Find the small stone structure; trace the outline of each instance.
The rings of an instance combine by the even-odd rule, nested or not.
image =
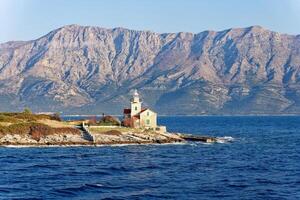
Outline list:
[[[167,131],[167,130],[166,126],[157,126],[155,129],[156,132],[162,133],[166,133]]]
[[[84,139],[89,141],[94,142],[94,138],[93,134],[89,131],[88,126],[87,127],[83,121],[82,126],[82,135]]]

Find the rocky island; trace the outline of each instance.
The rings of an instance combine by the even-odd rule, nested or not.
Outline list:
[[[62,121],[57,115],[33,114],[25,111],[20,113],[0,113],[0,145],[3,146],[15,145],[44,146],[51,146],[88,145],[106,145],[129,144],[157,144],[168,143],[185,142],[189,140],[186,135],[177,134],[137,128],[132,128],[120,126],[113,126],[109,125],[107,126],[91,125],[87,126],[90,120],[66,121]],[[209,141],[210,137],[206,137],[208,143],[213,141]],[[85,127],[89,127],[87,132]]]
[[[192,141],[215,142],[217,138],[175,133],[168,133],[166,127],[157,125],[157,113],[148,108],[142,108],[142,102],[136,89],[134,90],[133,95],[130,101],[130,108],[125,108],[122,122],[116,117],[103,115],[99,121],[96,117],[88,119],[64,121],[60,118],[59,114],[33,114],[28,108],[20,113],[0,113],[0,145],[88,145],[104,145],[127,144],[139,144],[170,143]]]

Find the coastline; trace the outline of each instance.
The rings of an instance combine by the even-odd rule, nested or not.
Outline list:
[[[282,113],[284,114],[276,113],[261,113],[257,114],[253,113],[247,114],[229,114],[223,113],[225,114],[171,114],[159,114],[158,117],[276,117],[295,116],[300,116],[300,114],[298,113]],[[65,118],[73,118],[80,117],[84,118],[96,116],[96,117],[100,117],[103,115],[95,114],[65,114],[60,117]],[[112,114],[109,116],[120,117],[123,115],[117,114]]]
[[[110,146],[129,145],[141,145],[158,144],[156,145],[163,144],[183,144],[187,142],[183,140],[171,139],[167,139],[169,140],[146,141],[121,141],[101,142],[66,142],[46,143],[28,143],[8,142],[0,144],[0,147],[78,147],[89,146],[91,147],[96,146],[94,147],[101,146]]]
[[[48,144],[5,144],[6,145],[2,144],[1,143],[0,148],[57,148],[80,147],[112,147],[131,146],[139,146],[156,145],[160,145],[158,146],[165,145],[185,145],[189,143],[185,141],[182,142],[175,142],[157,143],[146,143],[148,142],[140,143],[123,143],[105,144]]]
[[[167,135],[172,135],[165,139],[159,138],[160,134],[157,138],[146,140],[121,140],[121,138],[114,138],[120,140],[98,141],[100,140],[94,142],[90,141],[65,141],[53,142],[55,141],[49,142],[29,142],[11,141],[1,142],[0,147],[16,147],[14,148],[23,147],[84,147],[86,146],[91,147],[112,146],[116,146],[139,145],[152,145],[175,144],[186,144],[189,142],[200,142],[209,144],[210,143],[220,143],[219,139],[215,137],[186,134],[176,133],[172,134],[168,132]],[[147,136],[143,132],[142,135]],[[166,134],[163,134],[165,138]]]
[[[24,112],[22,113],[2,113],[0,123],[0,146],[11,146],[18,147],[16,146],[44,147],[53,146],[57,147],[64,146],[79,146],[128,145],[161,144],[184,143],[190,141],[198,141],[208,143],[213,143],[218,141],[215,137],[176,133],[167,132],[166,128],[150,128],[118,126],[95,124],[97,125],[86,125],[87,120],[63,121],[58,116],[42,114],[33,114],[29,112]]]

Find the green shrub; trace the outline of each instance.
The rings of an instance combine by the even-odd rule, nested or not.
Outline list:
[[[17,134],[22,135],[29,134],[30,132],[30,124],[26,123],[15,123],[17,124],[13,124],[8,126],[0,126],[0,131],[1,135],[8,134]]]
[[[23,112],[23,113],[28,114],[32,114],[32,112],[29,108],[25,108]]]
[[[20,122],[20,120],[15,118],[11,116],[3,115],[5,114],[0,114],[0,122],[4,122],[15,123]]]
[[[118,118],[111,116],[103,116],[99,122],[96,124],[101,125],[107,126],[112,125],[117,126],[121,125],[121,123]]]

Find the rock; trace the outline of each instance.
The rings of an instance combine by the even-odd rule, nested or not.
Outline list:
[[[179,134],[180,135],[178,136],[186,141],[198,141],[208,143],[212,143],[217,142],[217,138],[209,136],[194,135],[188,134]]]
[[[108,144],[106,145],[115,144],[150,144],[157,143],[155,144],[170,143],[178,142],[195,141],[199,141],[211,143],[212,142],[216,142],[216,138],[213,137],[184,134],[160,133],[153,131],[145,131],[141,130],[131,131],[122,131],[112,130],[101,133],[90,133],[93,135],[94,141],[92,142],[84,139],[82,135],[72,134],[56,134],[48,135],[40,137],[38,141],[32,138],[30,134],[25,135],[11,134],[7,134],[0,137],[0,145],[57,145],[92,145],[101,144],[99,145]]]

